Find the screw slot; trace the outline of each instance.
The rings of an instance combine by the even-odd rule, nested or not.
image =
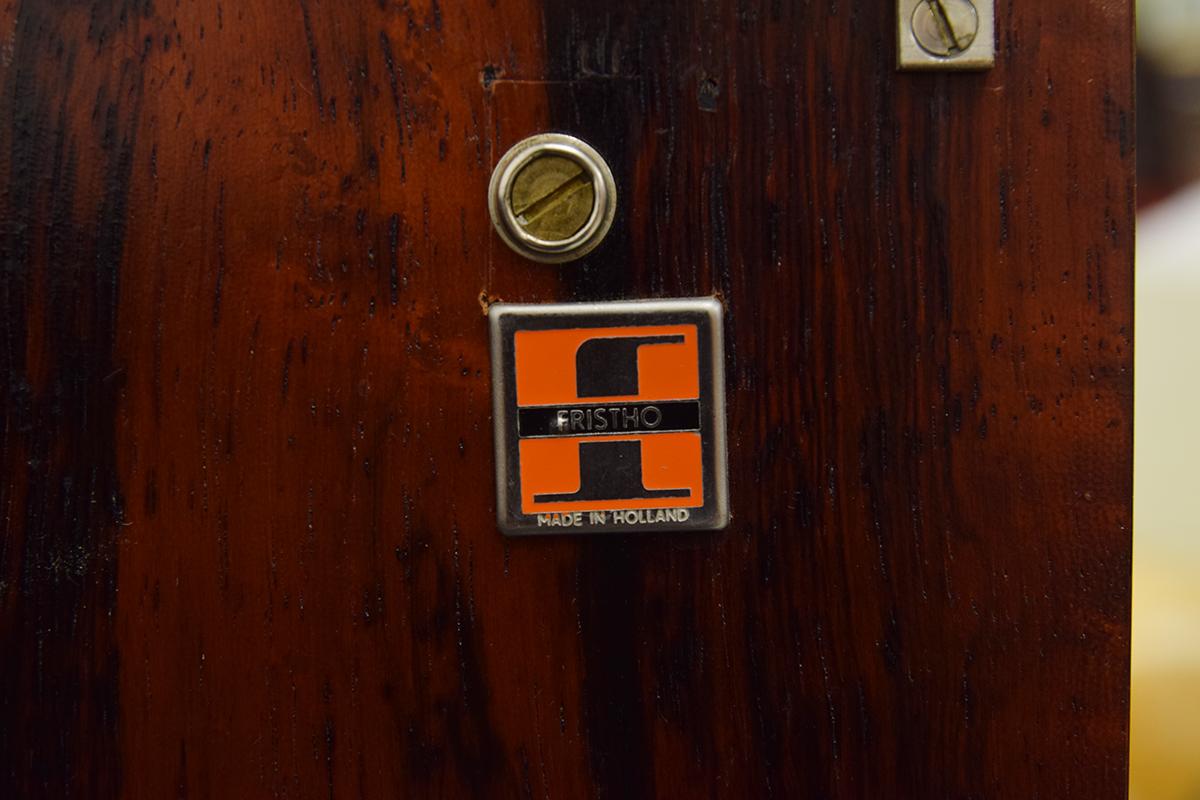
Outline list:
[[[609,167],[594,149],[579,139],[564,134],[548,133],[530,137],[513,146],[500,160],[493,172],[489,189],[489,209],[496,231],[513,250],[530,259],[548,263],[560,263],[580,258],[596,247],[608,232],[615,215],[616,187]]]

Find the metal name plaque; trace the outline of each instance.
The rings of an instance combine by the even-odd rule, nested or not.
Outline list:
[[[498,524],[509,535],[721,529],[728,523],[722,327],[722,306],[714,298],[543,305],[494,304],[490,309]]]

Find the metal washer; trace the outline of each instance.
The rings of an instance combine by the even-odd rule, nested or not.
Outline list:
[[[600,154],[592,147],[578,138],[563,133],[543,133],[526,138],[509,149],[497,164],[492,174],[489,187],[489,212],[496,231],[513,250],[525,257],[542,263],[561,263],[581,258],[595,248],[609,232],[615,217],[617,192],[611,169]],[[560,240],[547,240],[531,235],[521,227],[511,206],[510,197],[513,182],[522,169],[535,159],[545,155],[558,155],[571,159],[587,170],[592,180],[594,199],[591,213],[585,224],[570,237]]]

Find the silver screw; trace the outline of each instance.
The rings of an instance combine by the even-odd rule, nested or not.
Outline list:
[[[969,0],[924,0],[915,8],[912,20],[912,28],[914,37],[923,50],[937,57],[951,58],[965,52],[970,46],[978,33],[979,19],[974,3]]]

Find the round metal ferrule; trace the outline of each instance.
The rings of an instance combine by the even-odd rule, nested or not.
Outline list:
[[[580,258],[595,248],[610,230],[616,211],[616,186],[609,166],[595,149],[578,138],[560,133],[543,133],[524,139],[506,152],[494,169],[489,186],[489,210],[493,224],[502,239],[516,252],[529,259],[546,263],[562,263]]]

